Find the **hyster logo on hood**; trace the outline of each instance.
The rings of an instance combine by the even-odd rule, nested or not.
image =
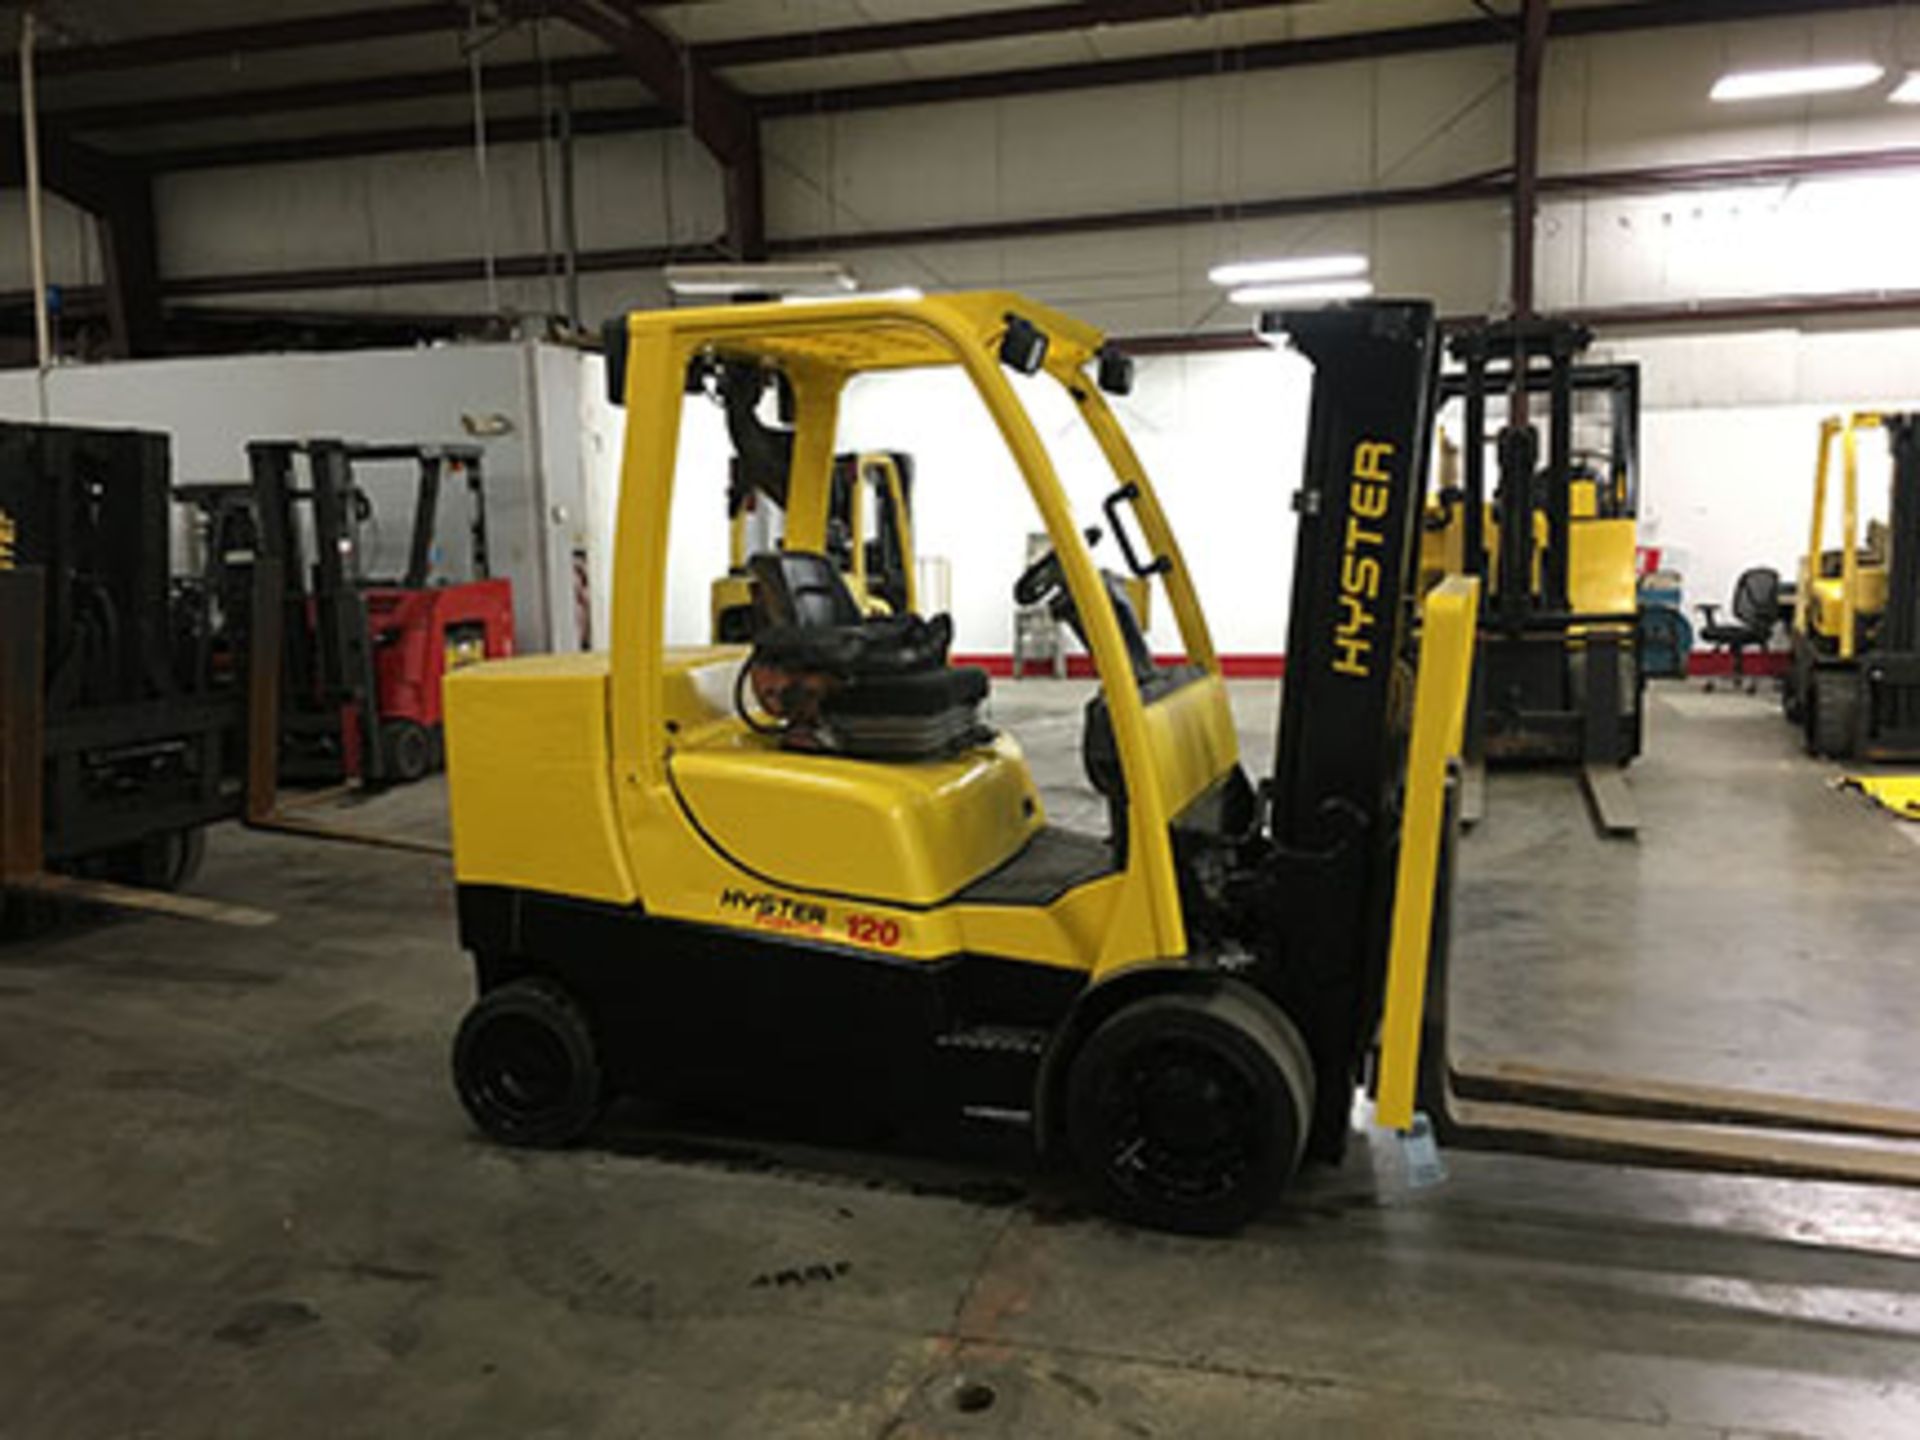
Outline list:
[[[742,911],[751,915],[755,924],[766,928],[798,931],[817,934],[823,930],[827,919],[826,907],[815,903],[798,900],[771,892],[752,892],[731,888],[722,891],[720,902],[723,909]]]

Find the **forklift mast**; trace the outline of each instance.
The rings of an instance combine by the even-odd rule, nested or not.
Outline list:
[[[254,441],[247,446],[262,557],[274,561],[282,582],[282,654],[286,699],[280,716],[288,734],[283,760],[293,778],[314,778],[338,766],[377,785],[393,778],[395,767],[384,737],[376,630],[367,592],[373,586],[422,591],[430,579],[442,480],[449,466],[464,472],[468,487],[471,560],[476,579],[490,576],[490,559],[480,447],[351,443],[333,438],[306,441]],[[364,573],[358,534],[369,502],[355,479],[358,465],[404,461],[417,469],[405,572],[399,578],[382,580]],[[297,509],[303,501],[310,507],[312,554],[308,553]],[[312,777],[302,775],[303,757],[317,742],[321,759]],[[306,458],[306,485],[300,486],[295,459]]]
[[[1886,609],[1882,623],[1880,649],[1905,655],[1920,651],[1920,413],[1887,416],[1885,422],[1892,450],[1893,480],[1889,517],[1889,570]]]
[[[1509,627],[1518,627],[1529,611],[1565,612],[1570,608],[1569,579],[1574,400],[1576,390],[1611,390],[1616,400],[1613,461],[1631,474],[1637,465],[1638,376],[1631,367],[1586,367],[1573,362],[1592,343],[1589,330],[1562,322],[1536,320],[1481,327],[1455,336],[1448,348],[1464,369],[1442,379],[1442,398],[1463,397],[1467,408],[1463,440],[1467,572],[1481,578],[1488,611]],[[1517,407],[1496,441],[1499,460],[1496,503],[1502,517],[1530,517],[1545,512],[1548,532],[1541,559],[1539,592],[1533,589],[1534,530],[1530,523],[1501,523],[1497,572],[1488,577],[1481,521],[1487,492],[1485,439],[1487,395],[1503,393],[1516,397],[1544,393],[1548,396],[1547,471],[1543,495],[1536,490],[1540,440],[1531,426],[1518,423]]]
[[[1409,301],[1292,314],[1268,313],[1259,321],[1262,335],[1287,337],[1316,368],[1303,485],[1293,499],[1299,516],[1276,764],[1269,794],[1278,972],[1273,983],[1309,1020],[1320,1083],[1312,1149],[1335,1159],[1346,1138],[1348,1101],[1379,1018],[1398,841],[1399,794],[1412,675],[1409,654],[1418,526],[1427,480],[1439,347],[1431,304]]]

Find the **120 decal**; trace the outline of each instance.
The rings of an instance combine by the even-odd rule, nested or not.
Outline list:
[[[898,922],[888,918],[859,914],[850,914],[847,918],[848,936],[854,943],[889,948],[897,947],[901,939],[901,928]]]

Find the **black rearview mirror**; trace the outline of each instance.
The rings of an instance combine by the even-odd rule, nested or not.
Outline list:
[[[1018,314],[1008,313],[1006,317],[1007,327],[1000,342],[998,357],[1001,363],[1018,373],[1029,376],[1038,372],[1044,363],[1049,344],[1046,334]]]

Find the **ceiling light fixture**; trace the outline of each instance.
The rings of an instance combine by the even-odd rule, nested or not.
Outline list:
[[[782,297],[804,294],[842,294],[855,290],[857,282],[849,268],[836,263],[766,263],[669,265],[665,270],[666,285],[675,295],[717,297],[769,296]]]
[[[1710,98],[1715,101],[1730,102],[1851,91],[1872,85],[1884,76],[1883,66],[1870,62],[1850,62],[1797,67],[1736,71],[1722,75],[1712,88]]]
[[[1339,279],[1311,283],[1260,285],[1239,288],[1229,292],[1228,300],[1235,305],[1265,307],[1284,307],[1365,298],[1373,294],[1374,288],[1370,281],[1363,279]]]
[[[1228,287],[1256,284],[1333,279],[1364,275],[1369,267],[1368,257],[1357,254],[1333,254],[1225,263],[1214,267],[1207,274],[1213,284]]]

